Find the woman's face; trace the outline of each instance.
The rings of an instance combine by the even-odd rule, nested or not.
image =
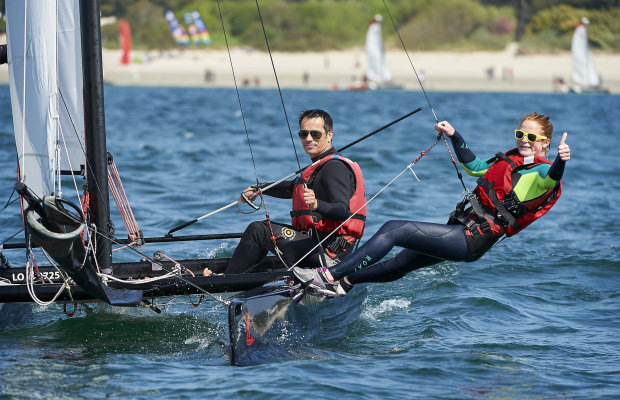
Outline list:
[[[521,156],[525,157],[534,155],[545,156],[547,151],[546,150],[550,143],[550,139],[538,140],[534,143],[529,142],[527,139],[527,135],[525,135],[521,140],[517,140],[517,147]],[[543,135],[542,128],[537,122],[530,120],[524,120],[520,126],[520,130],[525,132]]]

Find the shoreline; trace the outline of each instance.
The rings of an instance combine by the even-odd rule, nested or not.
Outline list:
[[[135,51],[131,52],[132,64],[120,65],[121,51],[104,49],[102,53],[105,83],[122,86],[234,87],[231,60],[233,64],[238,87],[275,88],[279,82],[280,88],[321,89],[331,89],[337,86],[343,88],[360,82],[365,70],[365,53],[363,48],[337,51],[297,53],[273,52],[272,56],[277,74],[277,82],[269,53],[236,48],[231,50],[230,57],[226,49],[178,50],[162,52],[143,52]],[[386,57],[394,82],[403,85],[404,90],[421,90],[412,65],[422,81],[426,91],[522,92],[551,93],[555,91],[552,83],[554,78],[561,77],[569,84],[572,71],[572,55],[568,52],[552,54],[518,55],[516,45],[510,45],[506,50],[497,52],[411,52],[408,57],[403,51],[388,51]],[[593,57],[596,68],[603,81],[603,86],[614,94],[620,93],[620,54],[594,53]],[[8,67],[4,64],[0,69],[0,83],[8,84]]]

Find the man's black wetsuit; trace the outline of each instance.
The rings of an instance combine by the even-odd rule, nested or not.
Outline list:
[[[313,190],[318,201],[318,206],[315,212],[320,213],[325,218],[342,221],[349,217],[349,201],[355,192],[356,184],[354,172],[343,161],[329,160],[322,165],[316,172],[312,181],[308,183],[308,188]],[[275,252],[270,227],[268,221],[256,221],[248,225],[233,255],[225,274],[233,274],[245,272],[264,258],[268,251]],[[316,231],[300,231],[289,225],[271,221],[271,225],[278,249],[282,252],[281,257],[289,266],[296,262],[313,248],[323,238],[329,234]],[[278,198],[291,199],[296,180],[283,182],[263,192],[267,195]],[[318,246],[314,251],[301,262],[300,266],[311,267],[321,265],[322,251]],[[335,149],[331,149],[312,159],[313,163],[326,156],[337,153]],[[327,247],[339,237],[334,234],[323,243],[323,247]]]

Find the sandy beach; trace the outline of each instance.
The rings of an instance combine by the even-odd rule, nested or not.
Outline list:
[[[121,50],[103,50],[104,78],[107,83],[117,85],[182,86],[201,87],[234,87],[231,63],[239,86],[268,88],[276,87],[278,81],[282,88],[328,89],[337,86],[343,88],[360,81],[365,71],[365,54],[362,48],[343,51],[292,53],[273,52],[272,56],[277,74],[277,83],[269,53],[236,48],[231,50],[230,57],[226,49],[180,50],[161,52],[147,52],[133,51],[131,55],[132,62],[128,65],[120,65]],[[409,90],[421,90],[411,64],[422,78],[425,90],[432,91],[540,92],[553,92],[553,78],[561,77],[569,84],[572,68],[571,54],[567,52],[557,54],[519,55],[516,45],[509,45],[505,51],[496,52],[410,52],[408,58],[404,51],[388,51],[386,58],[394,80]],[[605,87],[615,94],[620,93],[620,54],[594,53],[594,62]],[[4,64],[0,69],[0,83],[8,83],[8,69]]]

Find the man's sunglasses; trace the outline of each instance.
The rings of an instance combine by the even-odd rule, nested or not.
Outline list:
[[[308,130],[301,130],[297,133],[301,139],[304,139],[310,134],[313,140],[318,140],[322,137],[323,133],[323,132],[316,130],[306,131]]]
[[[539,140],[543,141],[548,139],[546,136],[533,133],[523,132],[525,131],[519,130],[518,129],[514,131],[515,133],[515,138],[518,140],[522,140],[524,136],[526,136],[529,143],[534,143]]]

